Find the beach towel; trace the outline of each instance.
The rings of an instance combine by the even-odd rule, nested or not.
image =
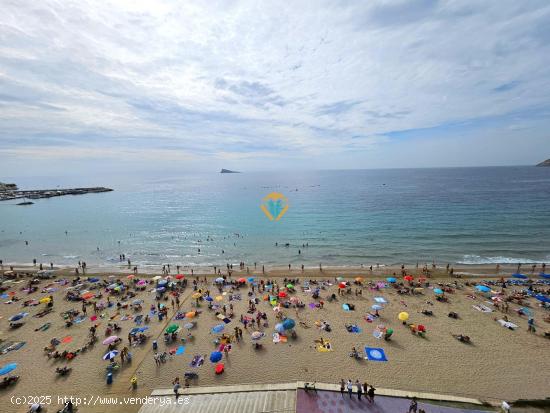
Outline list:
[[[372,323],[375,319],[375,317],[371,314],[370,313],[364,316],[364,320],[369,323]]]
[[[505,321],[505,320],[500,319],[496,321],[502,326],[511,330],[513,330],[516,328],[518,328],[518,326],[513,323]]]
[[[83,316],[79,316],[77,317],[72,321],[75,323],[80,323],[86,318]]]
[[[204,357],[201,355],[195,355],[190,363],[190,366],[196,368],[197,368],[203,365],[204,361]]]
[[[1,354],[5,354],[11,351],[15,351],[23,347],[26,343],[27,342],[15,342],[6,348],[2,350]]]
[[[333,351],[333,349],[330,343],[331,342],[325,341],[324,344],[318,343],[316,346],[316,350],[319,352],[328,352]]]
[[[488,313],[492,312],[494,310],[492,310],[486,306],[482,304],[478,304],[480,305],[472,305],[473,308],[481,312]]]
[[[373,361],[386,362],[388,361],[385,354],[384,350],[381,348],[375,348],[365,347],[365,351],[366,357],[369,361]]]
[[[61,338],[61,343],[67,344],[68,343],[72,342],[73,339],[72,336],[67,336],[62,339]]]
[[[316,304],[312,302],[310,303],[309,304],[309,308],[311,309],[315,309],[316,305]]]
[[[185,346],[180,346],[176,349],[175,354],[176,355],[183,355],[185,351]]]
[[[12,341],[6,341],[0,344],[0,353],[4,354],[4,350],[8,348],[15,343]]]

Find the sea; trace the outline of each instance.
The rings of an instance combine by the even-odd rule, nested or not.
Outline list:
[[[86,261],[89,267],[122,268],[121,254],[141,268],[156,270],[166,264],[188,268],[212,267],[245,262],[247,266],[319,266],[357,266],[424,263],[446,263],[477,264],[550,262],[550,168],[520,166],[512,167],[251,172],[233,174],[184,172],[179,175],[116,176],[93,184],[112,187],[114,192],[34,200],[34,205],[18,207],[14,201],[0,202],[0,258],[5,263],[31,264],[33,259],[40,263],[75,267],[78,261]],[[13,177],[22,189],[79,186],[74,177]],[[279,220],[270,220],[261,208],[265,197],[273,193],[282,194],[287,211]]]

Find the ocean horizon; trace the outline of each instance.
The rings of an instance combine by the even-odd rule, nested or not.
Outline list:
[[[99,177],[26,177],[15,180],[21,189],[103,185],[114,188],[114,192],[35,200],[32,206],[16,206],[14,200],[0,203],[0,258],[6,263],[30,264],[34,258],[38,263],[73,266],[80,260],[99,267],[113,267],[121,264],[119,257],[123,253],[135,265],[145,268],[168,264],[189,267],[213,267],[243,261],[248,265],[285,266],[357,266],[424,263],[456,264],[537,263],[550,261],[550,169],[527,166],[483,167],[244,172],[237,174],[203,173],[183,173],[179,175],[125,176]],[[289,209],[279,221],[270,221],[260,208],[262,198],[272,192],[280,192],[288,199]]]

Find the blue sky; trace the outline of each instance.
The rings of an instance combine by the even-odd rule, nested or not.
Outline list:
[[[550,3],[546,1],[374,1],[370,2],[336,1],[305,2],[217,1],[27,1],[3,0],[0,21],[0,176],[15,176],[19,173],[93,173],[97,169],[110,172],[135,169],[216,170],[223,167],[242,170],[332,168],[365,168],[533,164],[550,156]]]

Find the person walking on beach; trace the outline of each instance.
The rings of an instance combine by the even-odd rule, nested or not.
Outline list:
[[[340,386],[340,390],[342,398],[344,395],[345,387],[345,383],[344,379],[341,379]]]
[[[353,391],[353,384],[351,380],[352,379],[348,379],[347,386],[348,394],[351,400],[352,397]]]
[[[178,399],[179,395],[179,390],[181,386],[180,383],[179,377],[176,377],[173,382],[173,392],[174,390],[176,400]]]
[[[528,320],[528,327],[527,331],[530,332],[535,333],[536,331],[534,324],[534,319],[535,318],[531,317]]]

